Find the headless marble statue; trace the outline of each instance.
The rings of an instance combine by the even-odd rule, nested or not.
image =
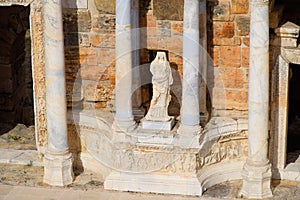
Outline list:
[[[165,52],[157,52],[156,58],[154,60],[151,64],[150,66],[150,70],[153,76],[152,78],[153,90],[153,94],[149,110],[146,116],[145,115],[146,120],[153,121],[168,121],[172,118],[168,115],[168,106],[171,100],[170,89],[170,85],[174,84],[173,83],[173,79],[171,70],[169,62],[167,61],[166,54]]]

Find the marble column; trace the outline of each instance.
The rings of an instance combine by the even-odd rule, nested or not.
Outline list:
[[[132,47],[131,21],[131,0],[116,0],[116,85],[115,89],[116,95],[116,112],[114,121],[113,125],[113,129],[118,132],[126,132],[131,131],[136,128],[136,123],[133,118],[132,105]]]
[[[248,121],[249,125],[248,130],[248,158],[245,164],[242,172],[243,182],[243,186],[240,194],[248,198],[264,198],[272,196],[272,193],[270,188],[271,176],[271,166],[268,159],[268,155],[269,109],[269,0],[251,0],[250,4],[251,6],[250,31],[250,57],[248,101]]]
[[[44,182],[51,185],[60,186],[64,186],[72,183],[73,179],[72,160],[72,155],[69,151],[67,135],[66,101],[65,72],[64,47],[64,40],[62,18],[62,11],[61,0],[44,0],[44,34],[45,64],[46,88],[46,98],[47,120],[47,131],[48,137],[46,150],[44,160]]]
[[[200,70],[199,66],[200,60],[200,47],[199,24],[199,16],[200,0],[184,0],[184,11],[183,34],[183,70],[182,93],[181,122],[180,126],[178,130],[179,134],[187,137],[191,139],[199,134],[201,128],[199,124],[199,74]]]

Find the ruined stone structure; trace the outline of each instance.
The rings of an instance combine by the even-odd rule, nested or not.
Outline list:
[[[239,194],[249,198],[263,198],[272,196],[271,179],[283,179],[300,181],[299,160],[300,145],[294,142],[299,136],[297,126],[300,110],[297,106],[300,101],[300,96],[297,92],[300,60],[299,39],[300,23],[298,2],[294,0],[176,0],[172,1],[154,0],[0,0],[0,120],[24,122],[35,124],[37,150],[44,161],[44,182],[56,186],[69,185],[73,180],[73,169],[90,170],[102,175],[105,189],[114,190],[192,195],[202,195],[207,188],[227,180],[242,179],[244,183]],[[173,81],[168,92],[171,96],[167,114],[174,117],[174,122],[165,130],[163,122],[142,126],[142,120],[149,110],[153,92],[150,64],[161,50],[170,65]],[[289,158],[291,154],[296,155],[295,160]]]

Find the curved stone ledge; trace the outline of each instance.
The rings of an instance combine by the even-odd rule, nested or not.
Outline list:
[[[206,167],[200,170],[198,174],[198,179],[200,183],[203,190],[204,191],[208,188],[215,185],[226,181],[233,180],[242,179],[241,173],[242,171],[243,166],[247,158],[243,158],[235,161],[234,160],[227,162],[220,163],[209,166]]]
[[[115,141],[114,138],[117,133],[110,128],[113,121],[113,114],[107,111],[74,111],[68,114],[69,123],[76,124],[78,133],[80,135],[83,152],[81,152],[80,157],[84,167],[101,174],[105,182],[105,189],[141,192],[148,192],[178,194],[200,196],[206,187],[207,188],[222,182],[235,179],[241,179],[241,174],[242,168],[245,162],[247,151],[247,131],[248,125],[247,120],[237,120],[219,117],[213,118],[203,131],[202,136],[201,145],[196,148],[192,146],[179,146],[175,143],[182,138],[174,132],[167,135],[160,133],[124,133],[124,137],[130,137],[122,142]],[[187,189],[186,185],[192,186]],[[134,139],[129,139],[132,137],[137,137]]]
[[[218,137],[232,134],[233,132],[244,131],[248,130],[248,120],[246,119],[240,119],[236,120],[231,118],[223,117],[213,117],[209,122],[204,129],[202,133],[202,137],[200,143],[218,138]]]

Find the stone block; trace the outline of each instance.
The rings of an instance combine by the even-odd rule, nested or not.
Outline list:
[[[100,14],[93,17],[93,23],[92,25],[93,31],[101,33],[115,33],[115,28],[116,24],[115,19],[115,15],[105,14]]]
[[[220,47],[219,47],[216,46],[212,48],[208,51],[210,51],[210,55],[213,62],[213,64],[215,67],[219,66],[220,54]]]
[[[89,80],[98,81],[108,80],[107,68],[106,67],[94,66],[85,66],[87,67],[82,67],[80,71],[81,79],[85,80]]]
[[[145,129],[164,131],[162,130],[170,131],[173,127],[175,123],[175,121],[174,117],[170,117],[172,118],[170,120],[165,122],[161,121],[149,121],[145,119],[142,119],[141,121],[143,130],[144,129]]]
[[[248,48],[242,48],[242,66],[245,67],[249,67],[249,58],[250,54],[249,56],[250,52],[250,49]]]
[[[213,45],[222,46],[239,46],[241,43],[241,39],[237,37],[232,37],[234,38],[213,38],[212,43],[213,41]]]
[[[232,38],[234,35],[234,31],[235,27],[233,22],[213,22],[213,35],[214,37],[225,38]]]
[[[171,21],[171,31],[173,35],[182,35],[183,31],[183,23],[179,21]]]
[[[106,179],[104,183],[104,189],[115,190],[125,191],[146,192],[161,193],[170,194],[193,195],[199,196],[202,195],[203,190],[200,183],[196,177],[190,177],[170,176],[151,174],[125,173],[127,172],[112,172]]]
[[[97,52],[96,48],[81,47],[83,48],[79,48],[79,52],[78,51],[77,55],[79,54],[79,63],[82,65],[89,65],[94,66],[98,64],[97,61]]]
[[[114,35],[110,34],[91,34],[90,37],[90,42],[93,47],[109,47],[114,48],[115,46],[115,39]]]
[[[155,17],[159,20],[170,20],[181,21],[183,20],[184,0],[153,0],[153,13]]]
[[[97,64],[100,65],[104,66],[105,67],[111,67],[115,66],[116,59],[119,59],[115,57],[115,50],[113,49],[100,49],[98,52],[98,59]]]
[[[182,37],[171,37],[169,38],[168,38],[160,40],[158,46],[160,47],[162,40],[167,45],[161,47],[164,48],[166,47],[167,50],[171,51],[180,52],[182,49]]]
[[[88,1],[86,0],[65,0],[61,2],[63,3],[62,4],[63,8],[74,8],[83,9],[87,9],[88,3]]]
[[[87,47],[90,46],[89,39],[89,38],[88,34],[78,33],[68,33],[64,35],[64,42],[65,46],[83,46]]]
[[[68,10],[63,12],[63,18],[64,32],[68,33],[75,32],[75,33],[80,32],[89,32],[91,28],[91,17],[90,12],[86,10],[74,11],[73,10],[71,11]]]
[[[213,7],[213,20],[216,21],[230,21],[230,5],[228,1],[220,1],[219,4]]]
[[[230,1],[232,2],[232,14],[247,14],[249,9],[249,0],[234,0]]]
[[[157,32],[158,30],[157,34],[161,37],[171,37],[171,25],[170,21],[160,20],[158,20],[157,23]]]
[[[239,46],[221,46],[220,49],[220,57],[219,64],[220,66],[229,67],[240,67],[241,65],[241,47]]]
[[[218,68],[218,72],[215,76],[215,86],[221,88],[236,88],[236,89],[240,88],[244,88],[244,84],[245,82],[244,77],[244,73],[242,69],[238,68],[229,68],[225,67],[227,68]]]
[[[226,108],[229,109],[246,110],[248,109],[248,92],[246,91],[227,90],[226,90]]]
[[[155,28],[156,26],[156,21],[157,19],[153,16],[153,12],[154,11],[150,10],[146,13],[145,17],[146,19],[146,24],[145,22],[144,26],[139,26],[142,27],[150,27]]]
[[[138,144],[137,142],[138,147],[139,146],[150,145],[169,145],[173,143],[174,139],[174,134],[167,131],[166,132],[158,133],[156,132],[158,131],[148,131],[141,129],[139,129],[137,134],[136,135]]]
[[[248,36],[250,31],[250,17],[246,16],[236,16],[236,32],[237,30],[236,34],[239,36]]]
[[[102,13],[106,13],[115,14],[116,2],[117,1],[105,0],[94,0],[97,10]]]
[[[107,85],[99,83],[95,81],[84,81],[83,85],[84,91],[84,99],[87,101],[92,101],[96,102],[100,101],[101,102],[105,102],[111,99],[112,95],[112,89],[110,85]]]
[[[250,38],[248,37],[244,37],[242,41],[243,41],[243,45],[247,46],[248,48],[250,45]]]

